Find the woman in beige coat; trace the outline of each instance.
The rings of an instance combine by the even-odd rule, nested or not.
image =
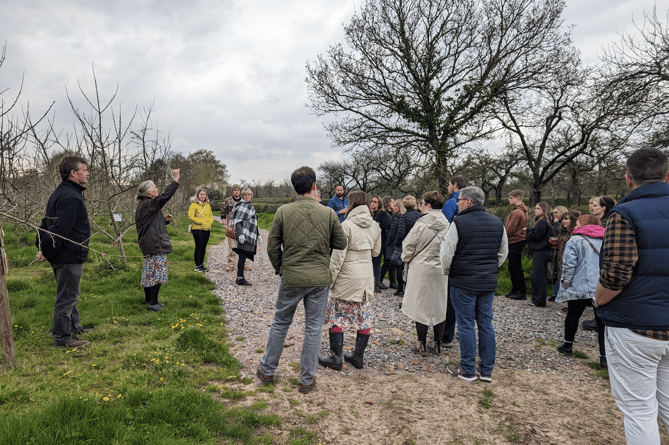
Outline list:
[[[326,322],[329,326],[330,356],[319,357],[319,364],[336,370],[342,370],[342,358],[360,370],[363,366],[363,355],[370,336],[371,316],[368,308],[369,302],[374,297],[374,278],[372,258],[378,256],[381,250],[381,229],[372,217],[367,194],[361,191],[355,191],[348,196],[349,204],[346,220],[341,224],[348,241],[347,248],[343,250],[332,250],[330,268],[333,280],[326,315]],[[355,349],[353,355],[343,354],[343,330],[353,328],[357,330]]]
[[[448,277],[443,274],[439,257],[441,241],[445,238],[449,224],[441,210],[445,201],[444,197],[436,191],[432,191],[423,194],[423,216],[419,218],[403,242],[402,247],[402,261],[408,264],[407,286],[403,297],[402,312],[415,322],[419,344],[411,350],[426,357],[428,352],[440,353],[440,340],[444,331],[447,308],[447,299]],[[427,348],[426,341],[428,325],[433,325],[435,342]]]

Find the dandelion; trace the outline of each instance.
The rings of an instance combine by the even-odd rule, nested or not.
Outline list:
[[[90,365],[93,367],[94,367],[97,365],[95,364]]]
[[[118,394],[117,398],[122,398],[122,395],[120,394]]]
[[[108,401],[110,400],[109,397],[105,397],[107,396],[103,397],[103,401],[107,402]]]
[[[163,379],[161,376],[160,380],[162,381]]]

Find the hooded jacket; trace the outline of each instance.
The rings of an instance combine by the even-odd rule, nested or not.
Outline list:
[[[447,303],[448,276],[443,275],[439,256],[441,243],[449,228],[449,223],[440,209],[433,209],[425,213],[415,224],[402,243],[402,261],[408,264],[409,269],[402,307],[402,312],[414,321],[427,325],[440,323],[446,319]]]
[[[599,256],[605,232],[603,227],[596,225],[585,225],[573,231],[571,238],[567,241],[562,258],[562,267],[560,287],[556,302],[560,303],[566,301],[593,298],[599,278],[600,271],[599,264]]]
[[[358,302],[362,301],[364,295],[367,301],[372,300],[374,295],[374,276],[372,264],[372,257],[378,256],[381,250],[381,230],[379,226],[373,219],[367,206],[358,206],[349,213],[346,219],[341,225],[347,240],[347,248],[340,250],[333,250],[330,263],[330,270],[333,282],[330,297],[341,300]]]
[[[207,202],[203,205],[199,202],[195,197],[189,208],[188,213],[188,217],[193,225],[192,230],[199,230],[210,231],[213,223],[213,214],[211,205]]]

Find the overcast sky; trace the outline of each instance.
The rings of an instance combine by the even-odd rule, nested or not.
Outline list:
[[[21,103],[29,102],[32,115],[42,112],[55,100],[56,126],[66,129],[71,128],[72,116],[65,92],[66,86],[78,107],[85,108],[78,86],[78,81],[87,93],[93,92],[92,63],[95,69],[102,98],[108,98],[119,87],[116,105],[130,115],[136,106],[154,103],[153,124],[172,135],[172,149],[185,155],[200,148],[211,150],[228,168],[233,182],[272,179],[279,181],[289,177],[291,171],[302,165],[316,166],[325,160],[339,158],[340,150],[331,148],[321,121],[308,113],[305,64],[326,51],[328,46],[343,41],[342,24],[348,22],[354,10],[363,1],[289,0],[193,0],[189,2],[170,0],[153,1],[133,0],[3,0],[0,4],[0,39],[6,42],[6,60],[0,71],[0,91],[9,90],[0,97],[6,101],[17,94],[23,72],[25,76]],[[648,0],[567,0],[564,23],[575,25],[573,36],[585,62],[595,62],[603,47],[618,39],[621,32],[634,29],[632,20],[643,23],[643,13],[651,11],[656,2]],[[666,17],[669,0],[658,0],[658,15]]]

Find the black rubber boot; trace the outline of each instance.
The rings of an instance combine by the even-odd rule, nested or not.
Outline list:
[[[344,358],[346,362],[351,363],[355,368],[359,369],[363,369],[363,357],[366,346],[367,346],[370,335],[368,334],[362,334],[358,332],[356,337],[355,348],[353,355],[348,354],[344,354]]]
[[[568,356],[572,355],[572,342],[570,342],[564,341],[563,345],[559,345],[557,348],[558,352]]]
[[[606,369],[608,370],[607,358],[604,356],[600,356],[600,368],[602,369]]]
[[[343,332],[333,332],[330,329],[329,336],[330,348],[331,356],[323,356],[319,357],[318,362],[321,365],[336,370],[342,370],[343,348]]]

